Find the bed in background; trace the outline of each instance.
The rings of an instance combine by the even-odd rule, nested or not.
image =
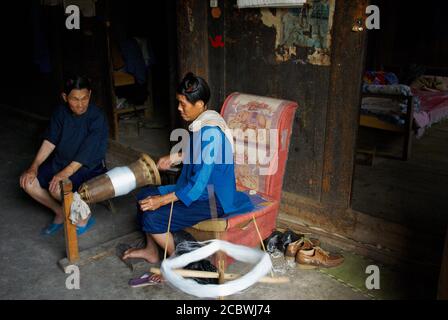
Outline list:
[[[379,72],[367,72],[364,77],[364,81],[360,114],[360,126],[361,126],[402,133],[403,139],[402,159],[407,160],[411,153],[412,137],[414,134],[417,138],[421,138],[427,128],[436,123],[448,118],[448,78],[436,76],[423,76],[414,81],[410,86],[399,84],[398,78],[393,73]]]
[[[412,87],[412,91],[413,95],[419,99],[420,105],[420,109],[418,113],[415,113],[414,118],[417,130],[417,137],[422,137],[425,131],[425,129],[436,123],[448,118],[448,88],[444,88],[444,90],[430,90],[423,88],[416,87]]]

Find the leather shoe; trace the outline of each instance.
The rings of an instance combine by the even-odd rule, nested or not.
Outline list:
[[[299,268],[306,269],[321,267],[329,268],[338,266],[344,262],[344,257],[339,254],[333,254],[326,251],[319,247],[315,247],[307,250],[301,250],[297,253],[296,257],[296,261],[299,267]]]
[[[315,247],[316,246],[320,246],[320,241],[317,239],[307,239],[303,237],[301,239],[289,244],[286,250],[285,254],[285,258],[288,260],[295,260],[297,253],[301,250],[309,250]]]

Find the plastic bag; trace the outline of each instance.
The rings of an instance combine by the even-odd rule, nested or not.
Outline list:
[[[176,250],[175,251],[175,255],[178,256],[195,250],[202,247],[196,240],[192,235],[187,232],[182,230],[177,232],[173,233],[173,237]],[[198,271],[217,272],[217,268],[207,259],[204,259],[199,261],[191,263],[184,268],[185,269]],[[190,278],[201,284],[218,284],[218,279],[208,278]]]
[[[282,251],[283,250],[282,247],[281,239],[283,235],[280,231],[274,231],[268,238],[264,240],[264,245],[266,249],[267,252],[271,254],[278,250]]]
[[[264,242],[265,247],[267,252],[271,254],[275,252],[277,250],[283,253],[284,254],[288,245],[291,243],[296,241],[300,239],[300,238],[304,236],[302,235],[297,234],[291,230],[288,230],[283,233],[279,231],[274,231]]]

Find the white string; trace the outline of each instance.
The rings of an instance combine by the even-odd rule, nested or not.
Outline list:
[[[202,298],[213,298],[227,296],[240,292],[255,284],[260,279],[270,272],[272,265],[269,255],[257,249],[253,249],[245,246],[237,245],[221,240],[212,240],[198,244],[206,245],[191,252],[172,258],[163,261],[161,267],[161,272],[164,278],[174,286],[184,292]],[[173,270],[180,269],[193,262],[202,260],[216,253],[218,251],[222,251],[236,260],[255,265],[252,270],[243,276],[234,280],[218,285],[212,284],[202,285],[191,279],[185,279]]]
[[[112,183],[115,193],[115,197],[121,196],[127,194],[136,188],[136,179],[133,173],[129,167],[116,167],[105,174],[109,176]]]

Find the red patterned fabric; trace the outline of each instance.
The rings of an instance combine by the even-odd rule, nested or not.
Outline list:
[[[232,217],[227,220],[227,230],[223,235],[222,239],[233,243],[254,247],[261,244],[253,220],[255,216],[257,225],[263,239],[267,238],[275,229],[278,214],[284,175],[287,160],[294,115],[298,106],[295,102],[264,97],[239,93],[233,93],[225,100],[221,113],[231,129],[240,129],[244,131],[248,129],[278,129],[278,135],[272,161],[265,165],[259,164],[248,165],[246,160],[243,164],[235,158],[235,167],[238,189],[243,190],[253,190],[258,193],[252,197],[258,197],[257,202],[261,196],[265,201],[261,205],[257,205],[255,211]],[[243,143],[248,148],[255,148],[255,146],[248,146],[248,141],[234,137],[235,145]],[[270,139],[260,138],[259,142],[271,146]],[[274,173],[269,175],[259,175],[262,169]],[[227,262],[232,262],[229,258]]]
[[[294,115],[297,105],[295,102],[264,97],[238,93],[233,93],[225,101],[222,109],[221,114],[231,129],[240,129],[245,132],[248,129],[275,129],[278,133],[278,139],[275,150],[269,150],[275,153],[271,161],[267,165],[258,164],[248,164],[247,153],[244,154],[244,159],[240,156],[236,154],[235,165],[236,177],[238,187],[243,190],[254,190],[263,195],[275,200],[280,201],[283,179],[288,153]],[[256,146],[248,143],[246,138],[244,141],[234,136],[236,148],[238,144],[243,143],[247,151],[256,152]],[[268,149],[271,147],[269,138],[264,139],[257,137],[257,141],[267,144]],[[261,170],[267,171],[270,170],[275,174],[265,175],[260,174]]]
[[[424,133],[426,129],[432,125],[441,121],[448,118],[448,91],[435,91],[419,90],[413,88],[412,92],[414,96],[420,98],[420,110],[415,112],[414,113],[414,119],[417,126],[417,137],[421,137]]]

